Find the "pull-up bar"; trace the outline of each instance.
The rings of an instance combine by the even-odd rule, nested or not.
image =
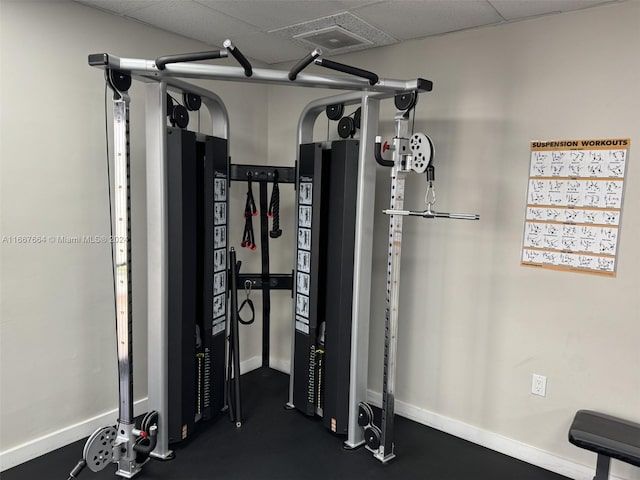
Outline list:
[[[322,53],[321,49],[316,49],[302,59],[289,71],[253,68],[248,60],[229,39],[223,43],[224,49],[211,51],[163,56],[153,60],[119,57],[105,53],[93,54],[89,55],[88,62],[90,66],[126,72],[133,76],[156,80],[176,77],[234,81],[282,85],[376,92],[392,96],[402,92],[425,91],[432,91],[432,81],[420,78],[409,80],[385,79],[372,72],[325,59],[318,58]],[[352,77],[301,73],[311,63],[352,75]],[[242,67],[199,64],[193,62],[204,60],[226,58],[231,54]]]

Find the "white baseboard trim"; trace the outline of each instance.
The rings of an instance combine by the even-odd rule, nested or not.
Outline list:
[[[262,367],[262,356],[255,356],[248,359],[246,359],[240,362],[240,371],[241,375],[257,369]]]
[[[283,373],[288,374],[290,373],[290,361],[287,359],[279,359],[271,358],[270,361],[270,368],[274,369]]]
[[[88,436],[100,427],[117,423],[117,408],[83,421],[50,433],[25,443],[0,452],[0,471],[3,471],[67,445]],[[261,367],[262,359],[259,355],[240,362],[241,373],[246,373]],[[134,415],[138,416],[148,411],[147,397],[134,402]],[[82,454],[79,450],[79,459]],[[70,465],[70,469],[74,466]]]
[[[88,436],[100,427],[116,424],[118,409],[114,409],[70,426],[66,427],[4,451],[0,452],[0,471],[3,471],[67,445]],[[137,400],[134,404],[134,415],[138,416],[148,411],[147,398]],[[78,450],[78,458],[82,457],[82,451]],[[69,469],[73,468],[74,465],[70,465]]]
[[[528,463],[576,480],[592,480],[595,473],[595,458],[593,466],[589,467],[550,453],[537,448],[480,428],[409,404],[395,399],[395,411],[398,415],[498,452]],[[382,394],[368,389],[367,399],[373,405],[380,407],[382,403]],[[610,474],[610,480],[626,480],[624,479]]]

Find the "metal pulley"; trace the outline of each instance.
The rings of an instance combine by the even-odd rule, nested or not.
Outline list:
[[[410,137],[409,144],[413,155],[412,168],[416,173],[424,173],[433,160],[434,154],[435,152],[433,144],[430,138],[426,135],[422,133],[416,133]]]

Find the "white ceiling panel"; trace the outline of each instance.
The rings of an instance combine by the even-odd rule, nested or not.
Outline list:
[[[124,14],[129,12],[155,4],[159,3],[163,0],[76,0],[80,3],[93,7],[120,14]]]
[[[254,32],[256,28],[246,23],[213,10],[193,1],[163,1],[148,7],[133,11],[126,15],[138,20],[181,35],[199,40],[210,45],[221,46],[223,41],[227,38],[231,38]]]
[[[398,39],[404,40],[460,30],[475,27],[498,23],[504,20],[487,1],[469,0],[390,0],[381,3],[355,9],[353,13]]]
[[[310,49],[304,49],[288,40],[261,32],[257,32],[246,35],[235,35],[233,38],[234,43],[241,49],[242,53],[249,57],[260,60],[268,64],[278,63],[287,61],[300,59],[309,53]]]
[[[372,1],[337,1],[315,0],[196,0],[200,3],[216,10],[254,25],[261,31],[266,31],[326,16],[370,3]]]
[[[590,7],[600,4],[609,3],[605,0],[515,0],[490,0],[490,2],[499,13],[503,17],[507,20],[514,20],[553,13],[557,13]]]
[[[520,20],[526,18],[581,9],[624,0],[72,0],[114,14],[132,18],[156,27],[188,37],[219,48],[226,38],[231,38],[246,55],[267,63],[276,63],[298,58],[309,50],[311,44],[301,40],[300,36],[336,25],[367,40],[358,46],[333,50],[325,48],[325,54],[332,55],[390,44],[400,41]],[[339,40],[331,37],[332,42]]]

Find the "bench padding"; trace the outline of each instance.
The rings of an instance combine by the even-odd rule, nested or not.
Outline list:
[[[576,415],[569,431],[569,441],[577,446],[640,467],[640,424],[635,423],[593,411],[579,410]]]

